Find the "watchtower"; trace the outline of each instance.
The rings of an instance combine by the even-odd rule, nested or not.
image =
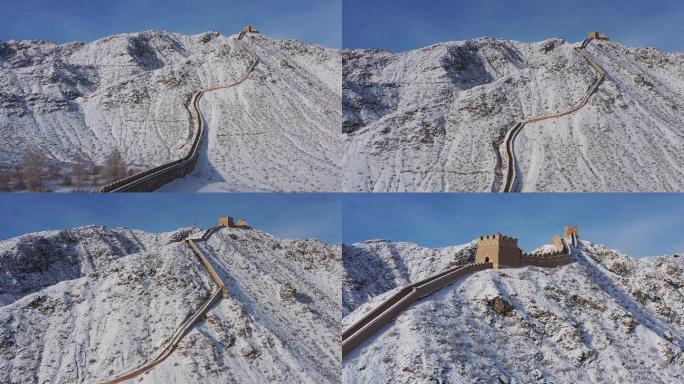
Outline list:
[[[493,263],[493,268],[498,269],[500,266],[505,267],[516,267],[520,266],[522,253],[518,246],[516,238],[511,237],[496,233],[495,235],[481,236],[478,241],[478,246],[475,259],[476,263],[485,263],[489,262]]]
[[[603,40],[609,40],[607,36],[600,33],[601,32],[592,31],[594,32],[589,32],[588,38],[590,39]]]
[[[565,238],[570,237],[573,245],[577,245],[577,241],[579,237],[579,233],[578,229],[576,225],[565,225],[563,235]]]
[[[244,25],[246,26],[243,26],[242,32],[247,33],[258,33],[258,32],[253,26],[249,25]]]
[[[233,218],[230,216],[222,216],[224,217],[219,217],[218,224],[218,226],[223,227],[234,227],[235,225]]]
[[[218,226],[223,227],[231,228],[252,229],[245,219],[241,218],[238,219],[236,223],[233,218],[234,217],[228,216],[222,216],[224,217],[220,217],[218,222]]]
[[[554,234],[552,237],[551,243],[552,243],[557,250],[562,251],[565,249],[562,240],[559,236]]]
[[[248,229],[252,229],[251,228],[245,219],[241,218],[239,218],[235,225],[236,228]]]

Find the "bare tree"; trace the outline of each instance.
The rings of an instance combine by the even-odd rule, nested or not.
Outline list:
[[[1,172],[0,170],[0,191],[5,192],[11,191],[10,183],[11,179],[11,171],[6,170],[2,170]]]
[[[41,191],[44,189],[43,184],[45,175],[46,159],[44,155],[34,147],[28,147],[26,150],[22,159],[21,167],[24,184],[29,191]]]
[[[14,189],[19,190],[25,189],[25,186],[21,168],[18,164],[12,171],[11,176],[11,180]]]
[[[78,192],[82,191],[82,187],[88,182],[88,178],[91,167],[92,169],[92,164],[88,161],[81,157],[77,157],[76,161],[72,167],[71,177],[70,178],[72,182],[74,187],[74,191]]]
[[[60,175],[60,171],[58,166],[54,164],[49,164],[47,165],[48,173],[48,178],[51,180],[58,179]]]
[[[73,185],[73,181],[71,176],[67,174],[64,174],[62,178],[62,186],[68,187]]]
[[[124,160],[122,155],[119,150],[115,148],[110,152],[105,160],[102,173],[105,180],[109,183],[113,182],[120,179],[125,178],[127,174],[127,167]]]
[[[90,173],[89,171],[88,180],[90,183],[91,187],[97,187],[99,184],[100,180],[99,180],[102,176],[102,169],[103,169],[102,165],[95,164],[91,164]]]

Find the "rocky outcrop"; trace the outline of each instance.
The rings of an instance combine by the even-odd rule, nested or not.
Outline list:
[[[502,316],[506,316],[513,310],[513,306],[501,296],[496,296],[494,299],[487,300],[487,304],[498,314]]]

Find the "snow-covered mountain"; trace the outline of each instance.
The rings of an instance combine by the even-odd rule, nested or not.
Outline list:
[[[59,45],[49,41],[0,41],[0,133],[5,140],[0,144],[0,168],[16,166],[28,146],[39,148],[66,173],[78,158],[101,164],[113,148],[121,151],[129,168],[142,170],[183,157],[188,151],[195,130],[187,106],[192,94],[203,89],[233,83],[247,71],[252,60],[239,43],[246,44],[258,57],[259,62],[243,83],[233,88],[209,93],[201,99],[200,105],[207,127],[195,173],[168,186],[167,190],[231,190],[335,191],[340,189],[341,60],[339,51],[289,40],[274,40],[262,34],[249,33],[239,42],[234,37],[211,32],[189,36],[156,30],[108,37],[88,44],[74,43]]]
[[[202,233],[198,228],[184,228],[170,233],[154,234],[139,231],[92,226],[59,231],[33,233],[0,242],[0,383],[95,383],[125,373],[142,365],[159,352],[185,319],[200,307],[215,288],[204,267],[183,240],[200,237]],[[340,319],[341,253],[339,245],[328,245],[315,240],[282,240],[260,231],[222,227],[206,241],[196,243],[228,288],[228,297],[220,300],[182,340],[170,357],[147,373],[129,382],[188,383],[340,382]]]
[[[555,268],[524,267],[480,271],[461,278],[454,283],[414,303],[381,330],[358,347],[343,359],[343,383],[387,382],[400,383],[431,382],[458,383],[525,383],[538,382],[561,383],[597,382],[666,383],[681,382],[684,378],[684,255],[664,256],[641,261],[594,243],[583,241],[575,248],[573,264]],[[397,290],[398,286],[430,276],[450,264],[456,265],[474,260],[475,243],[440,249],[429,249],[410,244],[375,240],[343,246],[343,263],[345,267],[343,290],[344,326],[350,325]]]
[[[345,134],[343,164],[343,191],[490,191],[495,189],[499,161],[497,148],[514,123],[527,118],[567,111],[585,94],[596,78],[595,70],[572,48],[578,46],[556,38],[531,44],[481,37],[475,40],[447,42],[397,54],[375,49],[343,50],[343,130]],[[526,125],[515,140],[515,150],[523,191],[681,191],[684,187],[684,72],[684,54],[647,48],[631,48],[612,41],[594,40],[585,49],[588,56],[606,72],[606,77],[584,107],[575,113],[553,120]]]

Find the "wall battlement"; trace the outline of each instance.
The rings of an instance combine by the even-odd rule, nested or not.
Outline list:
[[[525,253],[521,256],[522,261],[531,260],[542,259],[546,259],[557,258],[561,256],[566,256],[567,254],[566,252],[561,250],[556,250],[558,251],[539,253]]]
[[[506,247],[513,247],[517,248],[518,239],[513,237],[504,235],[497,233],[498,234],[491,235],[481,236],[477,244],[488,245],[498,245]]]
[[[497,234],[490,235],[480,236],[480,240],[491,240],[510,241],[514,241],[517,243],[518,239],[513,237],[504,235],[500,233],[495,233]]]

